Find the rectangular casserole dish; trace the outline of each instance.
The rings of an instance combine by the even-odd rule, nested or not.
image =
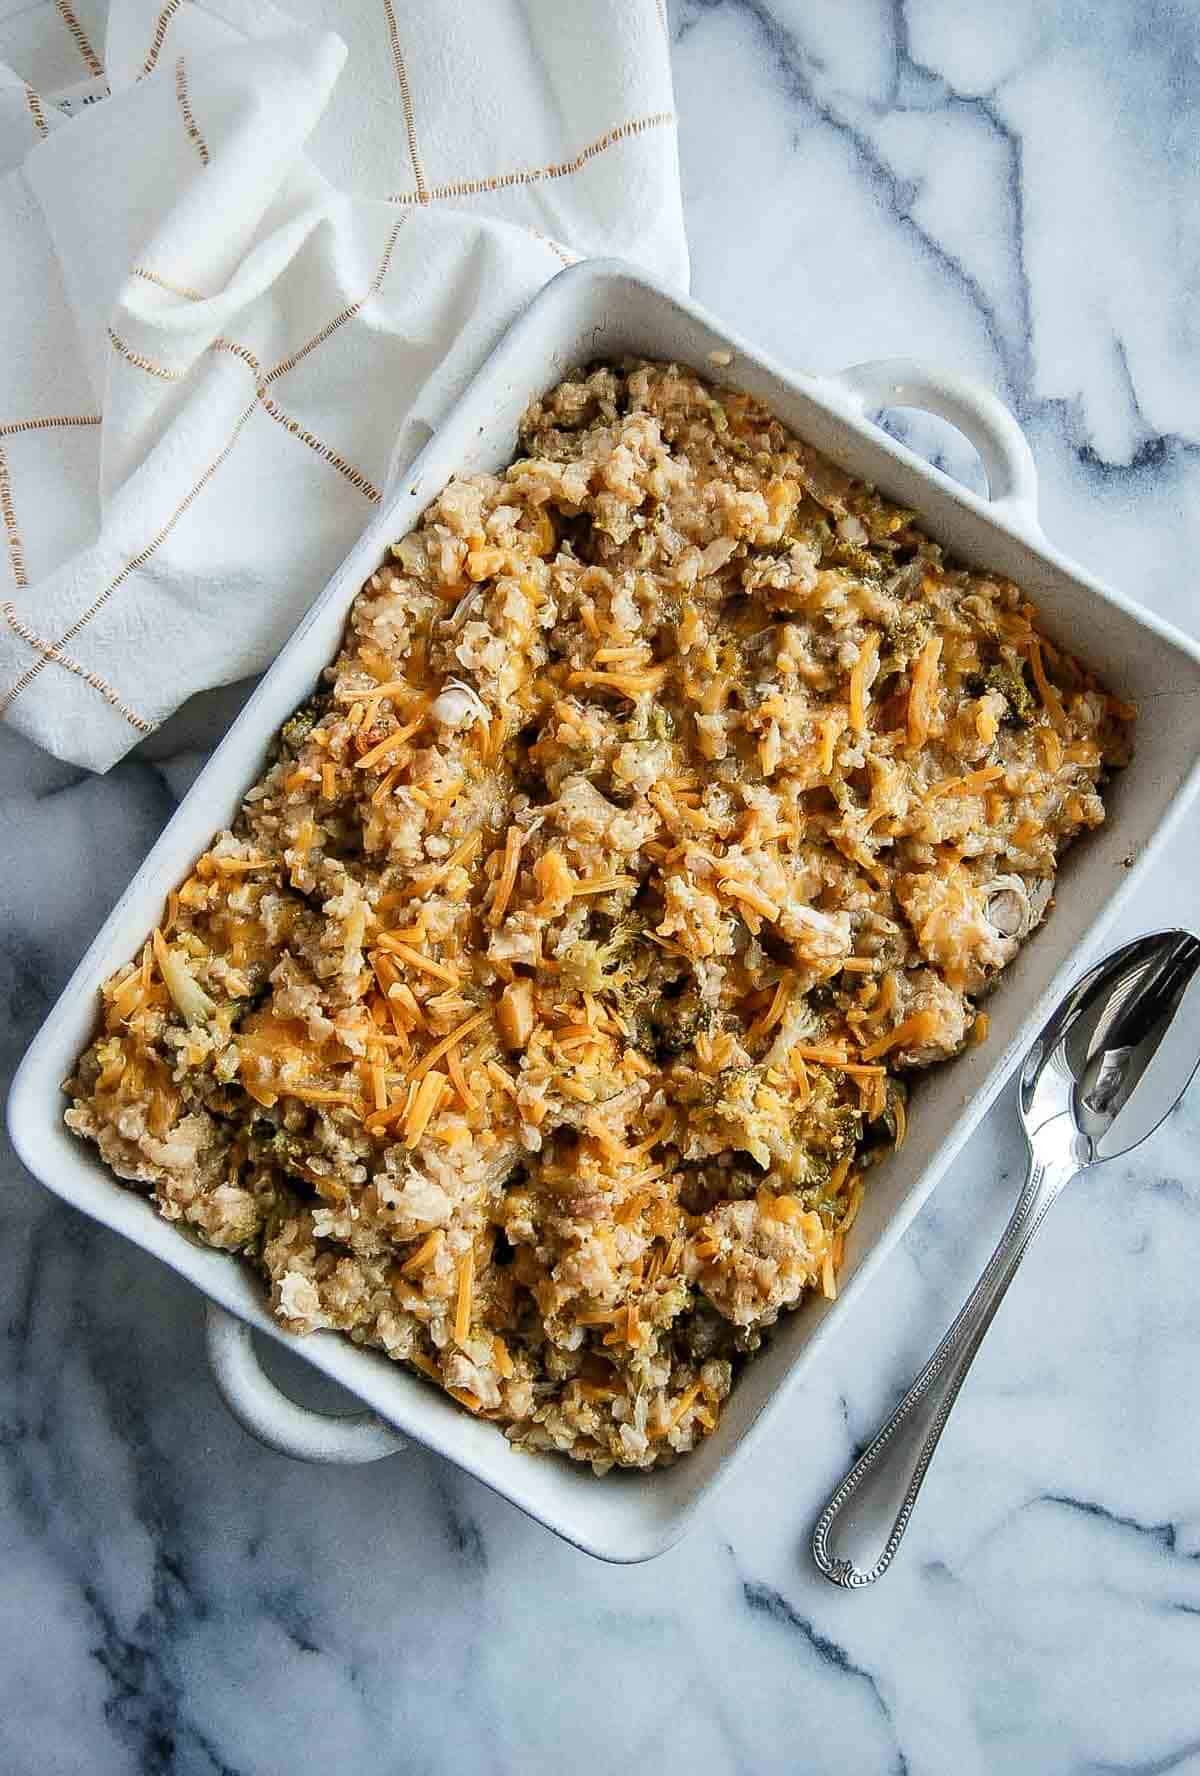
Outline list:
[[[831,378],[786,372],[755,352],[700,308],[618,263],[592,262],[561,272],[515,322],[311,609],[208,764],[88,950],[17,1072],[8,1107],[11,1138],[27,1167],[57,1195],[159,1256],[210,1298],[210,1349],[219,1386],[243,1423],[277,1447],[315,1459],[362,1460],[400,1447],[389,1425],[444,1455],[581,1549],[611,1562],[644,1561],[671,1546],[716,1484],[762,1435],[770,1411],[780,1411],[984,1113],[1091,943],[1132,889],[1197,782],[1200,648],[1054,551],[1037,526],[1033,459],[1017,424],[995,398],[968,382],[903,362],[865,365]],[[758,397],[801,437],[918,514],[920,524],[959,558],[1014,578],[1040,606],[1045,628],[1141,709],[1135,758],[1110,786],[1108,824],[1067,853],[1053,916],[1005,974],[990,1004],[991,1038],[920,1082],[906,1146],[877,1169],[849,1242],[838,1300],[813,1299],[783,1319],[737,1385],[716,1432],[676,1465],[641,1475],[615,1471],[600,1479],[564,1460],[520,1454],[487,1422],[476,1420],[409,1371],[333,1332],[292,1340],[271,1317],[259,1281],[238,1259],[191,1243],[113,1176],[64,1126],[61,1084],[93,1031],[100,982],[132,954],[159,919],[165,897],[218,828],[230,822],[278,727],[306,697],[338,647],[349,606],[391,541],[405,533],[453,473],[498,469],[511,458],[524,406],[580,363],[629,353],[676,360]],[[886,436],[866,415],[883,407],[919,407],[939,414],[968,435],[983,459],[992,498],[973,496]],[[288,1405],[255,1366],[246,1325],[279,1339],[353,1392],[379,1416],[360,1421],[323,1419]]]

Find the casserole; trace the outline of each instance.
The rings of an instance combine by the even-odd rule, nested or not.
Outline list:
[[[242,1421],[280,1449],[318,1459],[365,1459],[396,1447],[393,1423],[440,1451],[584,1550],[615,1561],[645,1559],[671,1545],[716,1480],[751,1445],[750,1429],[798,1378],[908,1222],[999,1088],[1082,946],[1128,890],[1156,837],[1196,779],[1188,729],[1200,702],[1200,653],[1184,638],[1100,587],[1053,552],[1037,531],[1033,462],[1017,425],[994,398],[964,382],[904,364],[862,366],[837,378],[788,377],[751,352],[699,310],[617,265],[575,267],[552,282],[510,331],[302,623],[110,917],[30,1050],[14,1084],[9,1123],[21,1157],[58,1193],[163,1257],[210,1295],[210,1349],[219,1386]],[[916,508],[923,528],[961,559],[1013,578],[1035,598],[1051,637],[1078,648],[1114,690],[1144,706],[1136,758],[1110,787],[1108,826],[1067,855],[1059,881],[1059,905],[1048,929],[1012,966],[990,1004],[992,1040],[922,1084],[908,1145],[879,1169],[850,1240],[838,1300],[810,1303],[783,1326],[742,1378],[718,1429],[686,1462],[654,1474],[593,1476],[514,1452],[493,1426],[471,1419],[396,1366],[329,1333],[312,1334],[299,1348],[315,1365],[347,1386],[380,1414],[354,1423],[300,1412],[258,1372],[246,1325],[282,1338],[250,1275],[226,1254],[192,1247],[120,1185],[63,1127],[60,1085],[91,1032],[97,988],[156,921],[165,896],[262,768],[267,742],[335,653],[349,606],[391,540],[404,533],[452,474],[494,469],[508,461],[526,403],[583,360],[626,353],[681,360],[706,373],[732,351],[718,378],[753,393],[803,438],[901,504]],[[991,502],[964,492],[877,431],[864,412],[880,406],[922,406],[957,424],[978,447],[988,476]]]

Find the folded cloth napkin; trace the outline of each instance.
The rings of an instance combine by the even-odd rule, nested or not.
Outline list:
[[[665,16],[658,0],[288,0],[287,15],[260,0],[0,0],[0,713],[56,755],[103,770],[198,690],[263,668],[511,317],[547,279],[580,255],[619,254],[678,284],[687,281]]]

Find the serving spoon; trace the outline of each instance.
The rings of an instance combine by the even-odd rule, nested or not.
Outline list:
[[[1082,976],[1053,1013],[1025,1058],[1019,1080],[1019,1111],[1029,1147],[1028,1175],[1009,1223],[967,1302],[887,1423],[838,1486],[814,1528],[812,1549],[817,1565],[831,1582],[850,1589],[869,1585],[887,1570],[905,1532],[924,1478],[962,1383],[1004,1294],[1046,1213],[1066,1184],[1081,1171],[1129,1152],[1153,1132],[1179,1100],[1200,1063],[1200,1031],[1184,1031],[1158,1053],[1200,965],[1200,940],[1176,929],[1140,938],[1118,949]]]

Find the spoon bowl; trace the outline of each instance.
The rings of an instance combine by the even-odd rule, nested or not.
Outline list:
[[[1068,1117],[1081,1164],[1099,1163],[1130,1152],[1153,1132],[1183,1094],[1200,1061],[1200,1050],[1188,1031],[1189,1020],[1176,1019],[1200,967],[1200,941],[1184,931],[1168,931],[1135,939],[1089,970],[1060,1004],[1031,1048],[1020,1073],[1019,1111],[1030,1143],[1056,1118]]]

